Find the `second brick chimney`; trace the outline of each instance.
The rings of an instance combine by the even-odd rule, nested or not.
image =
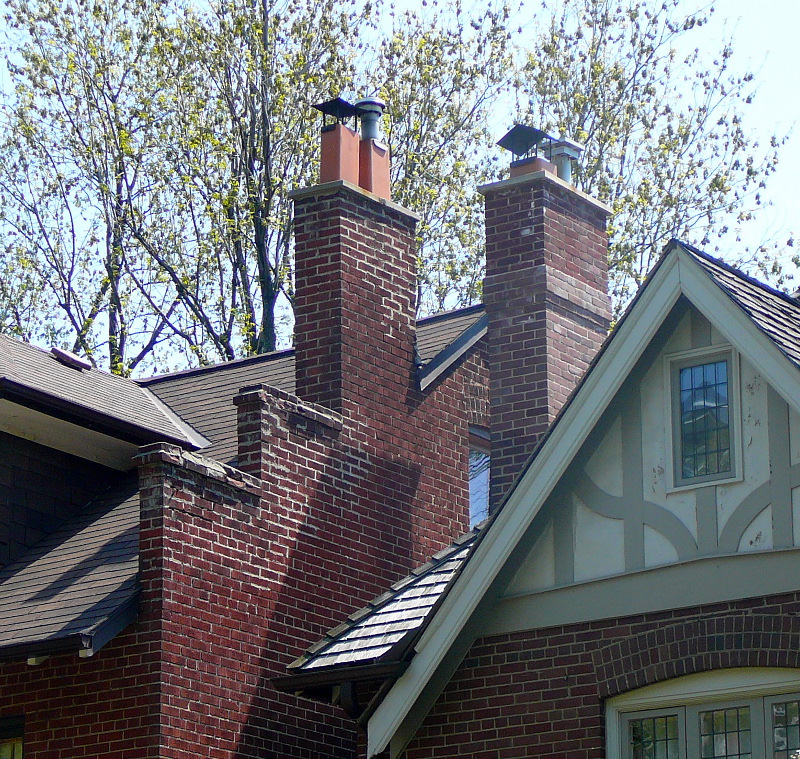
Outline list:
[[[606,223],[609,209],[557,176],[555,165],[539,157],[534,160],[515,162],[512,178],[479,188],[485,197],[486,267],[483,295],[489,321],[488,332],[490,371],[491,440],[490,511],[496,508],[519,473],[534,447],[580,379],[605,338],[610,324],[610,301],[608,296]]]
[[[351,104],[338,98],[316,107],[326,115],[336,117],[338,124],[322,129],[321,183],[292,193],[295,210],[296,285],[295,319],[296,392],[303,399],[342,413],[359,414],[366,419],[382,414],[400,413],[414,372],[415,282],[415,215],[390,200],[388,151],[380,141],[380,121],[384,103],[373,97]],[[352,116],[361,121],[361,135],[341,123]]]

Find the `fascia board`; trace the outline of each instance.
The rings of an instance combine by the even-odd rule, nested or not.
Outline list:
[[[678,246],[677,250],[682,260],[682,287],[686,296],[698,310],[702,313],[737,351],[756,367],[781,397],[800,414],[800,394],[796,391],[800,377],[797,366],[783,354],[777,346],[729,296],[725,293],[683,248]]]
[[[416,653],[406,671],[386,696],[368,723],[368,757],[372,757],[384,750],[400,727],[428,681],[468,621],[477,604],[489,590],[493,581],[550,493],[609,404],[682,293],[680,256],[670,256],[664,261],[625,319],[559,421],[498,514],[417,644]]]

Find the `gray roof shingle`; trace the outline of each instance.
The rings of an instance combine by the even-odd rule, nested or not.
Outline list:
[[[694,257],[702,268],[717,285],[748,315],[758,328],[774,342],[777,347],[796,365],[800,368],[800,304],[789,296],[747,275],[691,246],[680,243]]]
[[[123,483],[96,500],[0,573],[0,659],[43,654],[61,650],[96,649],[131,621],[137,592],[139,509],[139,500],[136,478],[127,477]]]
[[[477,527],[450,546],[434,556],[431,561],[416,569],[413,573],[394,584],[390,590],[372,601],[369,605],[351,614],[346,622],[331,631],[290,666],[290,671],[303,673],[339,666],[356,666],[375,663],[388,656],[398,644],[419,631],[450,583],[466,560],[482,527]]]
[[[140,380],[140,384],[149,389],[185,421],[211,441],[211,445],[203,450],[204,455],[228,463],[235,461],[237,448],[236,431],[236,410],[232,402],[239,389],[258,384],[268,384],[290,393],[295,392],[294,365],[294,351],[283,351],[233,361],[212,366]],[[435,359],[482,318],[484,311],[482,306],[474,306],[420,320],[417,329],[417,350],[424,367]]]
[[[49,352],[0,334],[0,394],[12,397],[22,403],[32,402],[56,409],[62,414],[67,414],[71,420],[89,418],[108,428],[132,435],[137,442],[171,441],[197,448],[206,443],[195,432],[179,419],[153,394],[134,381],[93,369],[80,369],[65,365]]]

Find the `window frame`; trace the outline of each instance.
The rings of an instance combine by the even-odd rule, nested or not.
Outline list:
[[[729,345],[717,345],[670,354],[665,357],[666,418],[670,421],[665,426],[668,438],[667,449],[669,478],[666,492],[676,492],[713,484],[724,484],[743,480],[741,437],[740,366],[738,353]],[[681,474],[682,450],[680,388],[680,369],[712,363],[721,360],[727,361],[728,401],[731,471],[685,478]]]
[[[684,738],[680,756],[693,756],[688,742],[700,734],[690,724],[694,714],[709,709],[747,704],[751,705],[751,720],[761,720],[760,733],[752,732],[753,746],[758,739],[762,747],[767,750],[766,740],[771,733],[767,710],[770,703],[796,697],[800,692],[800,670],[777,668],[734,668],[688,675],[648,686],[613,697],[606,701],[606,759],[627,759],[627,724],[629,719],[680,713],[684,725],[679,724],[679,733]],[[772,759],[771,746],[766,759]]]

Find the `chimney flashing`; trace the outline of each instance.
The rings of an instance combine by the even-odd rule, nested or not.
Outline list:
[[[340,179],[307,187],[297,188],[288,192],[288,197],[294,201],[310,197],[333,195],[344,189],[357,194],[366,199],[379,204],[404,215],[416,222],[420,221],[421,216],[405,207],[389,199],[380,196],[344,179]]]
[[[589,204],[609,214],[613,211],[610,207],[548,171],[543,170],[524,174],[495,182],[481,185],[477,188],[478,192],[484,196],[488,194],[514,188],[521,185],[536,182],[552,183],[573,193]]]

